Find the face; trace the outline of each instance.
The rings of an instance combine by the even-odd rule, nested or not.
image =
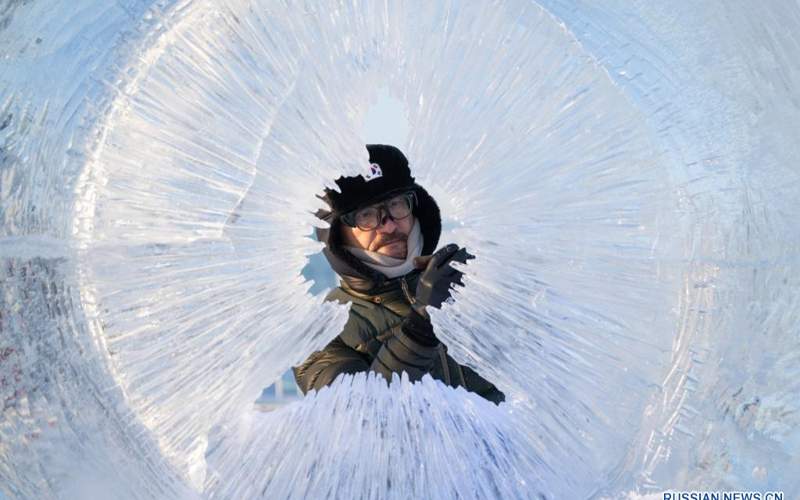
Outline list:
[[[342,225],[344,241],[346,245],[364,249],[399,259],[406,259],[408,250],[407,239],[415,221],[413,214],[396,221],[384,213],[384,219],[375,229],[366,231],[358,228]]]

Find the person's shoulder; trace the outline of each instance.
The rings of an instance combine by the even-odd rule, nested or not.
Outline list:
[[[376,313],[377,305],[369,301],[351,294],[344,289],[340,287],[330,291],[326,296],[325,301],[334,301],[344,305],[349,303],[349,319],[342,332],[339,336],[345,344],[353,348],[361,344],[367,339],[376,335],[373,323]]]
[[[342,289],[340,286],[331,290],[326,296],[324,300],[330,302],[335,301],[341,304],[345,304],[352,301],[353,297]]]
[[[349,293],[341,287],[337,287],[329,292],[325,297],[325,301],[337,302],[344,305],[349,303],[356,307],[365,307],[370,308],[374,307],[374,304],[368,300],[355,296]]]

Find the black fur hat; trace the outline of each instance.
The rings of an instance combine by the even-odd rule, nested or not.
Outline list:
[[[422,255],[432,254],[436,247],[441,233],[441,219],[439,207],[426,190],[416,183],[410,172],[408,162],[405,156],[398,148],[388,145],[367,145],[372,168],[369,176],[340,177],[335,181],[341,192],[326,190],[325,195],[320,197],[329,205],[330,210],[319,210],[316,215],[330,223],[330,228],[317,228],[317,238],[326,244],[325,255],[335,272],[345,280],[350,288],[361,291],[366,291],[382,285],[387,278],[381,273],[367,266],[343,248],[341,215],[361,207],[384,199],[397,192],[414,191],[417,197],[417,203],[412,213],[420,221],[423,243]]]
[[[388,145],[367,145],[371,170],[368,176],[361,175],[349,177],[340,177],[335,181],[341,192],[326,190],[325,200],[330,206],[334,216],[339,216],[356,209],[388,197],[397,192],[413,190],[415,186],[415,179],[411,175],[407,158],[398,148]]]

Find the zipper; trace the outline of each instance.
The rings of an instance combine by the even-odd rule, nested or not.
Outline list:
[[[413,306],[416,302],[416,299],[410,293],[408,285],[405,279],[405,277],[401,277],[401,287],[405,297],[409,304]]]
[[[451,381],[449,369],[447,362],[445,351],[444,344],[440,344],[438,349],[440,354],[440,358],[443,368],[443,372],[445,379],[446,384],[451,387]]]
[[[448,386],[452,386],[452,379],[451,381],[449,366],[447,362],[446,353],[444,344],[440,343],[439,348],[440,360],[442,365],[445,381]],[[409,304],[412,306],[417,303],[415,297],[411,295],[405,277],[401,277],[401,287],[405,297]],[[461,368],[457,364],[460,377],[465,388],[466,386],[465,380]]]
[[[460,364],[456,362],[457,370],[458,372],[462,382],[462,387],[467,388],[467,386],[465,378]]]

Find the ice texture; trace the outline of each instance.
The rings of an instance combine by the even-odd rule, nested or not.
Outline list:
[[[800,495],[800,145],[800,4],[794,1],[565,2],[320,2],[137,0],[22,0],[0,5],[0,455],[0,498],[624,498],[682,489],[785,491],[787,499]],[[431,313],[436,330],[454,357],[495,383],[508,397],[500,407],[425,377],[419,384],[397,377],[390,386],[366,374],[341,377],[332,386],[266,414],[253,405],[263,389],[340,332],[348,308],[323,302],[324,288],[307,276],[319,263],[320,243],[311,238],[318,193],[342,173],[353,175],[365,169],[364,126],[377,99],[386,93],[405,105],[408,123],[402,148],[415,174],[443,209],[443,243],[458,242],[475,254],[453,303]]]

